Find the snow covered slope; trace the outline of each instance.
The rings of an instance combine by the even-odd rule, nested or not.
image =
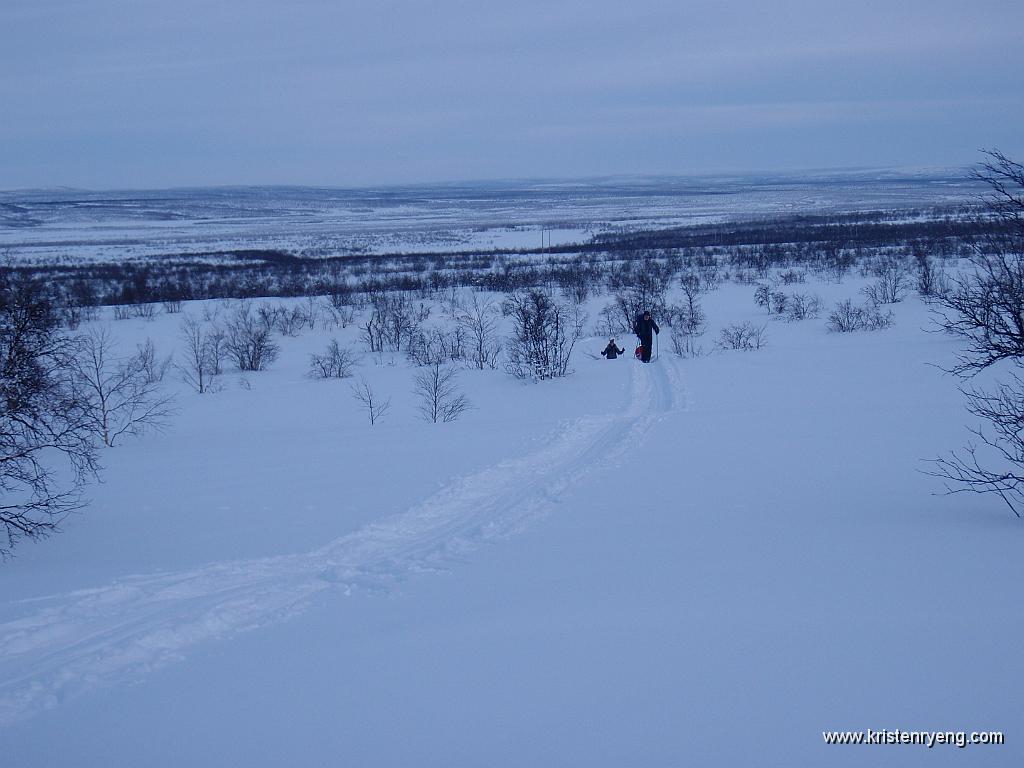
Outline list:
[[[965,417],[953,382],[934,366],[951,359],[953,342],[926,331],[927,309],[914,298],[896,306],[896,327],[869,334],[829,335],[822,320],[770,322],[752,302],[752,287],[728,285],[704,299],[713,328],[744,319],[768,324],[768,347],[683,360],[662,352],[651,366],[594,358],[605,339],[587,338],[576,349],[573,377],[526,386],[499,372],[463,372],[462,385],[476,408],[452,424],[427,424],[415,418],[410,370],[401,358],[364,359],[360,372],[393,401],[393,411],[371,428],[343,383],[305,380],[306,358],[332,335],[321,330],[282,340],[283,354],[269,372],[229,377],[224,391],[205,397],[180,389],[175,426],[104,453],[105,484],[92,489],[93,505],[50,541],[24,546],[0,573],[0,729],[6,766],[523,765],[1011,765],[1019,762],[1021,664],[1015,643],[1023,624],[1013,600],[1023,573],[1021,525],[990,499],[942,496],[920,461],[963,442]],[[1004,746],[826,746],[821,731],[870,729],[1006,731]],[[178,317],[115,322],[126,348],[148,336],[164,351],[176,342]],[[856,294],[858,283],[812,286],[830,304]]]

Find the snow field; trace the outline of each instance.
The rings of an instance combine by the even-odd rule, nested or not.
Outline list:
[[[768,322],[768,347],[678,361],[663,337],[656,364],[591,359],[607,340],[583,339],[568,380],[523,386],[500,372],[465,372],[461,379],[476,408],[453,425],[429,425],[415,419],[406,363],[361,366],[368,380],[395,399],[392,413],[371,429],[342,383],[304,380],[305,359],[331,336],[320,331],[282,340],[283,357],[269,370],[207,398],[181,393],[175,427],[105,453],[106,483],[93,490],[94,505],[51,541],[24,547],[3,574],[8,598],[0,608],[0,723],[16,765],[347,764],[384,765],[1009,765],[1019,761],[1017,697],[1023,670],[1014,648],[1021,621],[1012,605],[1021,574],[1019,524],[988,498],[938,496],[920,461],[964,442],[964,413],[953,382],[936,368],[956,351],[950,339],[926,332],[928,310],[915,298],[896,306],[896,327],[876,333],[828,335],[823,318],[794,324],[770,319],[753,302],[753,286],[726,285],[703,299],[711,325],[705,348],[727,322]],[[825,747],[821,730],[896,728],[1006,730],[1008,745],[988,748]],[[161,350],[174,342],[177,319],[116,322],[127,344],[151,334]],[[789,287],[822,294],[826,308],[856,293],[862,281]]]

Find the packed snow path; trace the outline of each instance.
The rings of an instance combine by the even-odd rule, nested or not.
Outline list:
[[[154,668],[181,657],[190,646],[278,621],[302,610],[315,595],[327,589],[385,591],[411,573],[442,569],[465,553],[489,541],[516,534],[545,513],[583,479],[617,465],[623,457],[641,445],[650,427],[663,415],[687,406],[677,362],[666,356],[651,366],[631,365],[629,403],[615,415],[585,416],[560,426],[542,448],[530,454],[502,462],[453,483],[412,508],[383,522],[372,524],[309,552],[268,558],[215,563],[185,572],[130,576],[103,587],[56,595],[31,601],[40,607],[23,617],[0,625],[0,726],[23,719],[88,690],[141,679]]]

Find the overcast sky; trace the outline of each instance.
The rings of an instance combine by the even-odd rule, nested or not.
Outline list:
[[[960,166],[978,161],[977,149],[996,147],[1021,160],[1024,148],[1024,0],[772,0],[719,1],[589,0],[111,0],[1,0],[0,19],[0,189],[62,185],[96,188],[273,183],[347,186],[426,181],[878,166]]]

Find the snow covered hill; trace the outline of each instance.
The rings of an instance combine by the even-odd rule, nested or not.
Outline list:
[[[577,345],[569,378],[529,385],[493,370],[461,372],[460,385],[474,406],[456,422],[434,425],[417,417],[410,366],[401,354],[365,355],[357,369],[393,407],[372,427],[344,381],[312,381],[307,360],[333,337],[356,346],[357,328],[318,329],[280,340],[283,353],[267,372],[224,375],[222,392],[199,396],[168,374],[179,410],[172,427],[105,451],[103,483],[90,489],[91,505],[48,541],[23,545],[0,571],[0,735],[5,766],[299,766],[1012,765],[1023,759],[1017,706],[1024,670],[1015,646],[1023,624],[1013,598],[1023,575],[1021,524],[990,498],[944,495],[921,461],[964,442],[965,413],[954,382],[936,367],[952,359],[955,342],[928,330],[928,309],[915,297],[894,306],[895,327],[871,333],[829,334],[822,318],[791,323],[771,319],[753,302],[753,286],[728,284],[705,297],[709,350],[721,326],[745,320],[767,325],[767,347],[681,359],[670,354],[665,333],[653,365],[596,356],[608,339],[590,335]],[[825,745],[822,731],[1005,731],[1002,746]],[[127,352],[149,337],[163,355],[179,344],[180,314],[150,321],[105,319]],[[861,281],[810,286],[828,306],[858,293]]]

